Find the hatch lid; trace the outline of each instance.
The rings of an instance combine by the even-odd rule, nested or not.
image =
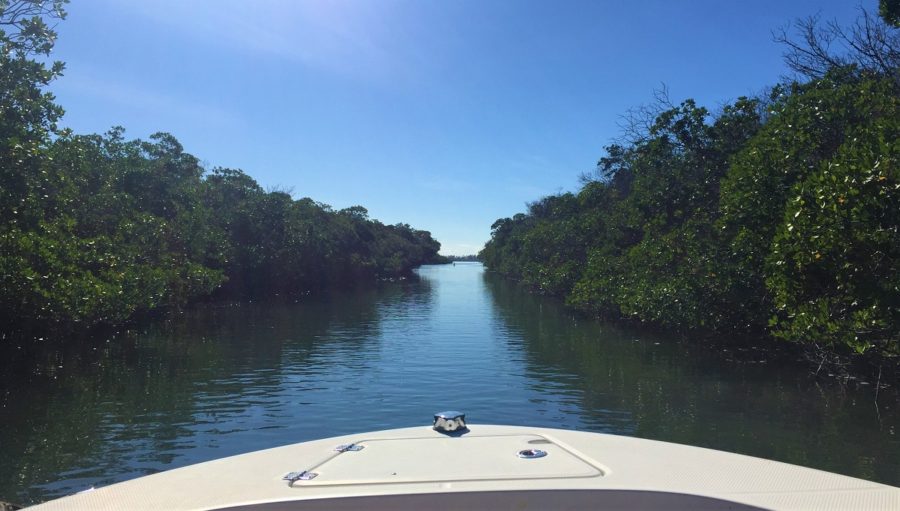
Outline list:
[[[313,486],[465,481],[576,478],[598,477],[604,475],[603,471],[564,447],[541,435],[513,435],[380,439],[360,440],[352,444],[363,448],[356,450],[336,451],[330,458],[306,470],[316,477],[293,482],[295,488]],[[527,452],[537,450],[546,454],[541,456],[529,456]]]

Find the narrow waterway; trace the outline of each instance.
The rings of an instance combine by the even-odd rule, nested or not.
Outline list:
[[[485,273],[478,263],[423,267],[417,279],[383,284],[371,290],[330,294],[288,304],[248,304],[200,307],[133,332],[57,346],[48,338],[40,349],[20,350],[4,341],[0,371],[0,499],[31,503],[89,488],[214,458],[327,436],[429,423],[433,411],[463,409],[472,423],[498,423],[580,429],[680,442],[775,459],[900,486],[900,405],[894,389],[881,390],[876,404],[873,381],[826,385],[811,378],[805,365],[766,357],[762,347],[716,348],[617,328],[574,316],[555,301],[527,294],[511,283]]]

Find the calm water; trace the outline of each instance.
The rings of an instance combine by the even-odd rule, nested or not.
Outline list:
[[[791,362],[766,362],[759,350],[728,351],[625,330],[577,318],[555,302],[524,293],[514,285],[485,273],[479,264],[423,267],[417,280],[384,284],[373,290],[316,297],[295,304],[204,307],[108,341],[102,338],[55,347],[50,339],[35,354],[4,347],[0,369],[0,499],[28,503],[218,457],[327,436],[429,423],[433,411],[463,409],[472,423],[499,423],[579,429],[661,439],[760,456],[900,485],[900,406],[896,392],[881,390],[876,407],[873,384],[827,385],[810,378],[808,368]]]

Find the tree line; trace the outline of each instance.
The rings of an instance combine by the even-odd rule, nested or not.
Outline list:
[[[146,140],[127,140],[121,127],[104,134],[79,135],[58,127],[63,111],[45,87],[63,72],[63,63],[47,61],[56,35],[50,24],[65,17],[64,0],[0,1],[0,317],[0,333],[12,332],[26,324],[86,327],[100,323],[119,324],[138,313],[165,307],[180,307],[194,300],[212,296],[254,297],[296,294],[405,275],[415,266],[438,260],[439,243],[429,233],[404,224],[386,225],[369,218],[365,207],[336,210],[307,198],[297,200],[284,191],[267,191],[241,170],[223,168],[205,169],[171,134],[159,133]]]
[[[888,356],[900,355],[900,42],[900,2],[882,0],[880,18],[864,11],[850,28],[809,18],[795,24],[799,40],[778,33],[775,38],[786,44],[786,63],[798,74],[757,97],[741,97],[714,113],[689,99],[674,105],[663,92],[655,104],[628,113],[621,140],[607,147],[594,174],[585,177],[580,191],[545,197],[528,205],[527,212],[495,221],[490,239],[480,254],[488,269],[513,277],[542,292],[563,297],[571,306],[604,317],[629,319],[670,329],[737,334],[763,334],[833,353],[876,353]]]

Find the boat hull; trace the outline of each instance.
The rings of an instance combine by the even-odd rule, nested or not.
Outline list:
[[[900,489],[864,480],[763,459],[690,446],[615,435],[530,427],[471,425],[465,434],[443,435],[426,426],[357,434],[300,443],[216,460],[156,474],[30,507],[36,511],[125,509],[142,510],[222,510],[393,509],[449,509],[583,509],[588,502],[593,509],[851,509],[900,509]],[[293,481],[283,480],[291,472]]]

